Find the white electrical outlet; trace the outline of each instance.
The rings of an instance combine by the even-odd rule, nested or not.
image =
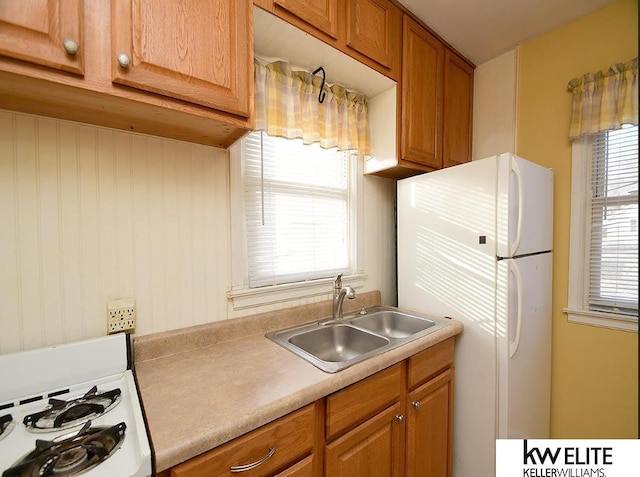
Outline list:
[[[107,311],[108,333],[109,334],[120,332],[132,332],[135,328],[136,317],[135,310],[135,302],[133,298],[121,298],[119,299],[109,299],[107,303]]]

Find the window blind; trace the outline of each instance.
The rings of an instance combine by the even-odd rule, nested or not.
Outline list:
[[[350,160],[349,153],[323,149],[316,144],[304,145],[301,140],[271,137],[260,130],[246,136],[242,141],[244,192],[244,215],[248,281],[251,288],[334,276],[338,273],[348,273],[350,268],[350,221],[349,217],[350,185]]]
[[[638,308],[638,126],[626,126],[621,129],[603,132],[594,136],[591,153],[592,163],[591,187],[592,185],[588,301],[590,310],[624,314],[637,315]]]

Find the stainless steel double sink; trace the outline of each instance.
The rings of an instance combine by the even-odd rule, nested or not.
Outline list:
[[[346,316],[340,320],[326,320],[268,333],[266,337],[326,372],[333,373],[421,337],[439,330],[451,324],[448,319],[431,317],[411,313],[392,307],[378,306],[363,310],[358,314]]]

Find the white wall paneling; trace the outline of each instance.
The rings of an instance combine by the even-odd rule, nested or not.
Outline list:
[[[228,279],[228,163],[226,151],[204,146],[27,115],[0,111],[0,210],[3,225],[0,239],[0,354],[82,339],[106,334],[106,304],[108,298],[134,296],[137,310],[137,335],[213,321],[226,318],[225,291]]]
[[[236,317],[228,310],[226,294],[230,279],[230,242],[229,163],[227,151],[200,145],[0,110],[0,272],[0,354],[106,335],[108,298],[135,297],[137,320],[136,336]],[[364,272],[369,276],[362,291],[381,290],[384,303],[395,304],[395,239],[394,218],[395,182],[381,178],[364,177]],[[326,297],[281,304],[281,308],[330,297],[330,288]]]

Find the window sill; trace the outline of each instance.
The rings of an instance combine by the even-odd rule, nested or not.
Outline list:
[[[638,331],[638,318],[626,315],[621,315],[568,308],[565,308],[563,312],[567,313],[569,322],[594,326],[637,333]]]
[[[248,288],[242,289],[231,290],[227,292],[227,297],[232,300],[234,310],[240,310],[289,301],[323,295],[327,295],[332,293],[334,278],[326,278],[317,280],[249,289]],[[366,274],[360,273],[342,277],[343,284],[351,286],[356,289],[363,287],[367,277]]]

